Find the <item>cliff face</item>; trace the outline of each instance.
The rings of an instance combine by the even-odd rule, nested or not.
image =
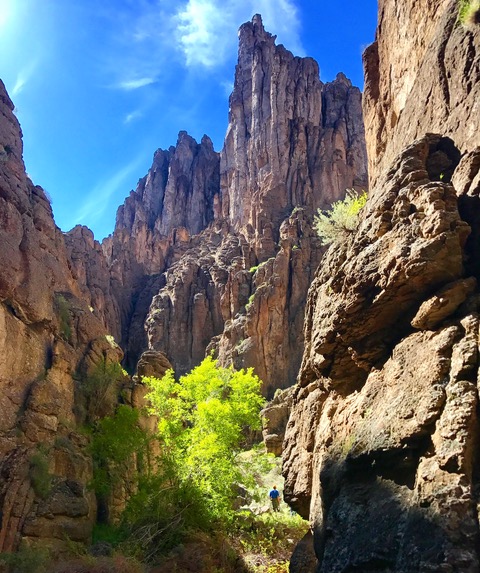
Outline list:
[[[54,223],[50,205],[42,189],[33,185],[26,175],[22,157],[21,131],[13,112],[13,105],[0,81],[0,258],[2,270],[0,280],[0,477],[0,551],[13,551],[21,538],[57,549],[65,543],[65,533],[73,540],[87,542],[96,516],[96,503],[93,495],[86,487],[92,477],[92,462],[86,451],[86,438],[76,431],[78,421],[74,411],[82,391],[79,371],[86,371],[101,359],[119,361],[122,352],[109,344],[103,324],[89,307],[90,297],[86,299],[72,272],[63,235]]]
[[[136,189],[118,209],[114,234],[103,242],[103,248],[110,274],[111,291],[119,309],[119,315],[107,323],[110,330],[121,343],[126,352],[127,365],[133,368],[147,344],[144,328],[144,323],[151,300],[158,289],[158,277],[179,257],[189,243],[191,235],[199,234],[213,219],[219,192],[219,156],[214,150],[211,140],[205,136],[199,144],[185,132],[180,132],[176,146],[166,150],[159,150],[155,153],[152,167],[146,177],[140,180]]]
[[[125,351],[125,364],[134,371],[141,353],[148,350],[137,370],[163,373],[171,363],[179,375],[191,369],[212,349],[224,364],[254,368],[264,381],[265,395],[294,383],[303,350],[302,324],[307,290],[323,252],[312,226],[315,209],[343,196],[346,187],[366,186],[366,165],[359,91],[341,73],[332,84],[321,84],[314,60],[294,57],[265,32],[259,15],[241,29],[238,65],[224,150],[218,155],[206,135],[200,143],[181,131],[176,147],[156,152],[151,170],[118,210],[114,234],[100,245],[86,227],[77,227],[64,235],[55,225],[46,195],[27,178],[22,159],[21,132],[4,87],[0,86],[0,321],[1,354],[0,377],[0,552],[15,549],[21,539],[62,550],[65,532],[72,541],[88,542],[98,507],[90,488],[93,472],[87,437],[78,432],[95,400],[88,392],[88,381],[96,366],[120,361],[123,353],[108,334],[113,334]],[[134,384],[121,395],[133,404],[142,404],[144,390]],[[115,384],[99,416],[112,412],[118,389]],[[116,515],[125,500],[109,508]]]
[[[364,53],[365,78],[364,105],[365,124],[370,174],[372,184],[403,149],[426,132],[440,133],[453,139],[462,153],[471,150],[480,144],[480,136],[478,132],[480,63],[478,47],[478,25],[471,25],[467,28],[458,21],[459,3],[455,0],[421,0],[414,5],[410,2],[399,3],[388,0],[380,0],[377,36],[375,41]]]
[[[314,211],[343,196],[347,187],[366,186],[366,158],[359,91],[341,73],[331,85],[320,83],[317,63],[309,58],[296,58],[282,46],[275,46],[275,37],[264,30],[261,19],[258,15],[240,28],[238,63],[230,103],[229,124],[220,160],[219,202],[214,201],[214,224],[190,243],[189,250],[166,274],[166,282],[153,300],[147,321],[149,347],[164,351],[180,373],[188,371],[204,356],[207,346],[216,351],[222,363],[240,367],[253,366],[264,382],[265,393],[271,396],[276,388],[289,386],[294,382],[301,358],[303,313],[307,290],[321,256],[320,244],[312,227]]]
[[[324,86],[320,80],[318,66],[312,58],[296,58],[282,46],[275,46],[275,37],[264,30],[261,18],[257,14],[252,21],[241,26],[239,33],[239,50],[234,87],[230,100],[229,124],[221,157],[222,212],[234,226],[248,237],[260,261],[276,254],[280,226],[295,206],[305,206],[311,210],[326,206],[343,194],[349,185],[366,186],[366,159],[359,93],[341,73],[332,84]]]
[[[287,428],[284,454],[285,498],[312,522],[319,571],[477,571],[479,567],[478,486],[478,264],[478,206],[480,159],[478,144],[478,117],[472,114],[478,94],[479,28],[457,24],[457,2],[380,2],[377,41],[366,53],[367,90],[364,102],[371,177],[374,184],[358,230],[344,242],[328,250],[309,292],[305,324],[305,351]],[[424,135],[433,128],[440,135]]]

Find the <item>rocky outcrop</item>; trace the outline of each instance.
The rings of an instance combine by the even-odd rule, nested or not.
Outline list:
[[[479,228],[478,210],[480,153],[478,148],[479,28],[476,24],[463,25],[458,19],[459,3],[451,0],[394,2],[379,1],[379,23],[375,43],[366,50],[364,108],[371,194],[357,231],[344,243],[328,250],[308,295],[305,329],[305,351],[287,428],[284,454],[285,496],[312,523],[318,571],[447,571],[470,572],[479,570],[478,483],[478,435]],[[441,135],[425,135],[434,130]]]
[[[116,339],[120,341],[120,312],[111,287],[110,270],[103,252],[102,247],[94,238],[93,233],[86,227],[78,225],[64,235],[65,243],[73,277],[82,293],[83,297],[89,305],[91,311],[103,322],[105,329],[113,335]]]
[[[286,428],[290,414],[293,398],[294,388],[293,386],[283,391],[277,390],[272,400],[268,402],[265,408],[261,411],[263,439],[267,453],[272,453],[276,456],[281,456],[283,449],[283,444]]]
[[[478,102],[480,98],[480,29],[478,25],[465,26],[458,21],[460,3],[456,0],[426,0],[404,2],[400,5],[390,0],[380,0],[378,25],[376,41],[364,53],[365,77],[364,106],[366,134],[371,182],[373,184],[401,150],[426,132],[434,131],[453,138],[461,152],[471,151],[480,144],[477,118],[479,113]]]
[[[92,461],[86,450],[86,438],[77,432],[77,423],[82,422],[76,407],[83,392],[81,371],[86,372],[102,359],[117,361],[121,360],[121,351],[106,338],[105,328],[89,307],[94,299],[99,306],[106,300],[99,294],[96,299],[76,280],[61,231],[55,226],[50,205],[41,188],[33,185],[26,175],[22,157],[21,131],[13,112],[13,105],[0,82],[0,259],[2,267],[0,283],[0,464],[0,551],[14,551],[21,539],[59,550],[65,545],[65,535],[75,541],[88,542],[96,513],[95,497],[86,487],[92,477]]]
[[[314,59],[295,57],[282,46],[275,46],[275,37],[265,31],[260,15],[255,15],[252,21],[241,26],[239,33],[239,49],[234,88],[230,100],[229,124],[221,157],[222,213],[231,223],[249,239],[259,260],[263,261],[276,254],[280,226],[296,206],[305,206],[311,211],[328,206],[351,186],[365,186],[367,175],[360,93],[342,73],[333,83],[325,85],[320,81],[318,66]]]
[[[476,278],[468,276],[463,262],[470,228],[460,215],[454,186],[436,180],[429,172],[432,156],[453,144],[437,136],[427,136],[406,149],[376,185],[358,230],[348,241],[329,250],[310,290],[305,329],[306,337],[305,352],[287,431],[284,464],[286,499],[313,524],[319,571],[335,572],[354,567],[360,570],[421,571],[429,568],[456,571],[477,571],[479,564],[477,546],[480,536],[476,506],[477,487],[475,445],[477,439],[478,305]]]
[[[133,371],[138,358],[147,345],[143,326],[151,300],[160,287],[157,278],[188,248],[191,235],[196,235],[212,221],[218,200],[219,186],[219,158],[210,139],[205,135],[199,144],[185,132],[180,132],[176,146],[166,150],[157,150],[149,173],[139,181],[137,188],[118,209],[114,234],[101,244],[110,270],[111,291],[119,307],[119,321],[107,324],[113,332],[119,331],[118,338],[126,352],[126,363]]]
[[[366,186],[366,163],[359,92],[342,73],[330,85],[320,82],[317,64],[310,58],[296,58],[282,46],[275,46],[275,38],[264,29],[259,15],[240,29],[238,62],[233,93],[230,99],[229,126],[220,159],[220,206],[210,227],[190,241],[187,252],[167,271],[165,283],[153,300],[147,320],[149,347],[165,352],[178,372],[188,371],[204,357],[206,348],[215,351],[222,364],[238,367],[253,367],[264,383],[264,393],[271,398],[276,388],[285,388],[295,381],[303,348],[302,325],[307,289],[323,253],[313,226],[314,211],[343,196],[347,187]]]

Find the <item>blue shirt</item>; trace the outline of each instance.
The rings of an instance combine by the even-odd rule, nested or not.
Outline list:
[[[273,499],[275,499],[279,497],[279,491],[275,489],[272,489],[269,494],[269,497]]]

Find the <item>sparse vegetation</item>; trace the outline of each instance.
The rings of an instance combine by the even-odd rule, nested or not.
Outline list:
[[[93,370],[85,379],[83,383],[83,390],[87,404],[87,420],[91,423],[104,416],[109,413],[109,406],[115,402],[117,390],[127,375],[119,363],[110,361],[105,358],[98,362]]]
[[[55,302],[58,316],[59,320],[59,327],[60,335],[65,341],[69,342],[71,338],[72,332],[72,326],[70,305],[66,298],[61,294],[57,294],[55,298]]]
[[[32,454],[29,459],[29,476],[32,487],[36,495],[42,499],[45,499],[49,494],[51,490],[51,486],[52,478],[49,472],[48,451],[44,445],[40,445],[35,453]]]
[[[329,210],[319,210],[314,219],[314,227],[321,240],[322,245],[327,245],[341,241],[349,234],[357,228],[359,220],[359,214],[361,210],[366,204],[367,196],[365,192],[359,194],[353,189],[347,190],[345,199],[334,202]]]
[[[47,573],[50,560],[50,555],[47,549],[39,547],[31,547],[24,545],[15,553],[0,553],[0,570],[5,571],[8,573]],[[7,568],[3,570],[2,565]]]
[[[122,484],[132,494],[137,485],[135,477],[138,476],[138,471],[144,464],[144,459],[148,454],[149,437],[146,432],[139,427],[139,411],[124,405],[120,405],[114,415],[104,418],[96,423],[92,434],[91,451],[94,462],[94,477],[92,486],[99,497],[104,498],[108,496],[117,485]]]
[[[459,16],[458,17],[459,22],[464,25],[473,24],[480,24],[480,0],[460,0]]]

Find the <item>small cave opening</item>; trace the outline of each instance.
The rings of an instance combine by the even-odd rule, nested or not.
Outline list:
[[[452,139],[448,137],[442,137],[435,143],[430,146],[429,153],[426,162],[426,170],[431,181],[441,181],[447,183],[451,181],[453,173],[460,161],[461,156],[461,152],[455,145]]]

